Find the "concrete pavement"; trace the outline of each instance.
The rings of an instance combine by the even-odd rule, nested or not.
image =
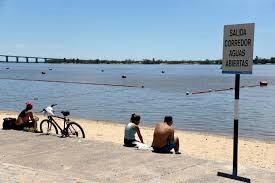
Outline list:
[[[179,155],[171,154],[158,154],[146,151],[142,151],[131,148],[127,148],[120,145],[104,142],[93,141],[84,139],[61,138],[54,136],[9,130],[0,130],[0,182],[76,182],[80,183],[89,182],[223,182],[238,182],[231,180],[216,176],[218,171],[229,173],[233,170],[231,162],[219,162],[196,159],[183,154]],[[274,182],[275,178],[275,172],[264,169],[239,166],[239,175],[250,178],[252,182]]]

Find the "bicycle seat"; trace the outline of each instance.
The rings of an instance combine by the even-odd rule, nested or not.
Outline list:
[[[62,116],[69,116],[70,114],[70,112],[68,111],[62,111],[60,112],[64,115]]]

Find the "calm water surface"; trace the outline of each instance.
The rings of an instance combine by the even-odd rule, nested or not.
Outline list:
[[[72,81],[101,83],[145,86],[145,88],[134,88],[107,86],[39,82],[29,81],[17,81],[0,79],[0,110],[21,111],[26,101],[34,101],[35,111],[39,111],[44,107],[53,103],[58,103],[57,110],[67,109],[71,111],[72,116],[92,119],[116,121],[126,123],[129,119],[131,113],[136,112],[142,116],[142,125],[153,126],[158,122],[163,120],[164,115],[172,115],[174,119],[174,124],[177,129],[214,133],[214,134],[233,135],[233,115],[234,91],[214,92],[187,96],[186,92],[191,91],[234,87],[234,75],[222,75],[219,65],[100,65],[48,64],[0,63],[0,78],[19,78],[49,80]],[[241,85],[257,84],[262,80],[266,80],[270,83],[267,87],[242,88],[240,94],[240,136],[261,139],[275,140],[275,65],[255,65],[252,75],[241,75]],[[127,79],[120,78],[123,74],[127,75]],[[48,74],[42,75],[42,70]],[[164,70],[164,75],[160,72]]]

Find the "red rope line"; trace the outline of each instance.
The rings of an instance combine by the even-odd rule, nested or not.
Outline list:
[[[69,81],[52,80],[47,80],[33,79],[17,78],[0,78],[2,80],[14,80],[31,81],[44,82],[61,83],[78,84],[95,85],[111,86],[126,87],[131,87],[142,88],[145,86],[131,85],[115,84],[101,83],[85,82]]]

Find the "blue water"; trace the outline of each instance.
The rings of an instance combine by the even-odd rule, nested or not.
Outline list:
[[[39,111],[44,107],[53,103],[58,103],[57,110],[67,109],[71,111],[72,116],[92,119],[116,121],[122,123],[129,121],[130,114],[134,112],[140,114],[142,118],[141,125],[154,126],[156,122],[162,121],[165,115],[172,115],[174,119],[174,124],[177,129],[205,132],[232,136],[233,130],[233,117],[234,91],[215,92],[193,95],[186,95],[187,91],[205,90],[234,87],[234,75],[226,74],[221,74],[220,66],[216,65],[104,65],[50,64],[20,63],[0,63],[0,78],[20,78],[46,80],[72,81],[130,85],[145,86],[136,88],[60,83],[52,83],[33,81],[0,80],[0,110],[21,111],[26,101],[32,101],[35,106],[35,111]],[[253,69],[253,75],[241,75],[241,85],[257,84],[262,80],[267,80],[270,84],[266,87],[242,88],[240,92],[240,136],[259,139],[275,140],[275,65],[256,65]],[[124,73],[128,77],[125,79],[120,78]],[[42,75],[43,70],[46,74]],[[161,73],[163,69],[165,73]]]

